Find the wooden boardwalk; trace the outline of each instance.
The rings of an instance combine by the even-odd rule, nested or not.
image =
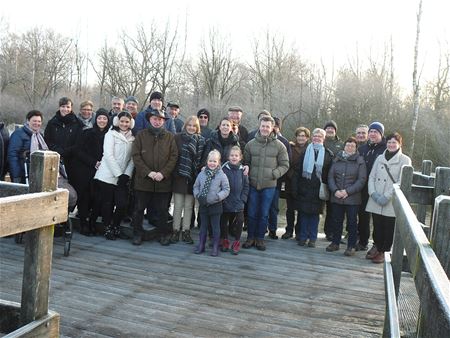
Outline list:
[[[129,240],[106,241],[103,237],[84,237],[75,232],[69,257],[63,257],[62,238],[55,238],[49,308],[61,314],[60,333],[64,337],[267,337],[379,337],[382,331],[385,307],[382,265],[376,265],[365,259],[363,251],[350,258],[343,256],[343,249],[334,253],[325,253],[327,242],[319,239],[317,248],[301,248],[292,240],[267,240],[267,251],[244,250],[237,256],[222,252],[218,258],[193,254],[193,246],[180,243],[163,248],[156,242],[145,242],[139,247],[132,246]],[[0,299],[19,302],[22,279],[23,246],[15,244],[13,238],[1,238],[0,243]]]

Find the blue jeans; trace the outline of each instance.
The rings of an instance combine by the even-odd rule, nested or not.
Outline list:
[[[248,228],[247,230],[248,234],[247,239],[264,239],[264,237],[267,225],[269,213],[270,208],[276,188],[266,188],[261,190],[257,190],[254,187],[250,186],[248,201]]]
[[[305,242],[308,238],[311,241],[316,241],[317,239],[319,219],[319,214],[308,214],[303,212],[299,212],[300,222],[300,240]]]
[[[356,244],[357,236],[357,217],[359,209],[359,205],[343,205],[335,203],[332,203],[332,212],[333,216],[334,226],[332,230],[333,237],[332,243],[339,245],[341,240],[343,228],[344,217],[346,213],[347,219],[348,242],[347,247],[350,248],[354,248]]]
[[[270,206],[268,222],[268,227],[270,231],[276,231],[277,229],[277,223],[279,208],[279,204],[280,190],[277,188],[274,193],[271,205]]]

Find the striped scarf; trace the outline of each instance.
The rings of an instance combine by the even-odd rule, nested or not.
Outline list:
[[[202,155],[204,150],[205,144],[205,139],[200,135],[196,134],[190,135],[185,132],[183,132],[181,136],[184,142],[183,143],[179,159],[178,170],[178,174],[182,177],[186,177],[189,181],[193,181],[197,173],[197,170],[200,165]]]
[[[200,194],[200,197],[204,196],[205,197],[206,197],[209,191],[210,186],[212,181],[215,176],[215,174],[219,171],[220,167],[219,165],[216,169],[212,170],[207,167],[204,172],[206,175],[205,183],[204,184]]]

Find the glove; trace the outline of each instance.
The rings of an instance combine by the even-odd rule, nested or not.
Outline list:
[[[381,195],[378,200],[378,204],[381,204],[379,205],[384,206],[388,204],[389,203],[389,199],[383,195]]]
[[[205,196],[199,196],[198,199],[199,205],[202,206],[207,206],[207,197]]]
[[[129,175],[123,174],[118,177],[118,183],[117,181],[118,186],[126,186],[128,183],[130,179]]]
[[[379,200],[382,195],[379,193],[377,192],[375,192],[371,194],[371,198],[378,204],[380,204],[379,201]]]

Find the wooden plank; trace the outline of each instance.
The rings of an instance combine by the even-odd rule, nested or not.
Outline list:
[[[33,338],[38,337],[59,338],[59,323],[60,317],[58,313],[51,311],[47,314],[39,319],[32,322],[4,336],[4,338]]]
[[[434,192],[435,188],[432,186],[423,186],[412,184],[410,197],[408,199],[409,203],[413,203],[418,204],[421,206],[432,205],[434,202]],[[423,224],[424,220],[420,220]],[[425,210],[426,212],[426,207]]]
[[[416,212],[418,220],[422,223],[425,223],[427,207],[424,205],[420,204],[417,206],[417,210]],[[422,172],[421,170],[422,175],[430,177],[433,164],[432,161],[427,160],[423,160],[425,161],[422,161]],[[416,175],[414,175],[413,179],[413,183],[419,185],[434,187],[434,179],[433,182],[426,182],[424,185],[422,182],[420,183],[415,182]],[[426,203],[429,204],[433,204],[432,200],[431,203]]]
[[[395,295],[395,289],[392,271],[391,261],[391,257],[390,253],[385,252],[384,273],[385,297],[386,304],[385,319],[383,333],[383,337],[400,337],[400,331],[398,311],[397,304],[397,299]]]
[[[434,251],[448,277],[450,278],[450,208],[450,197],[441,195],[436,198],[435,206],[433,214],[433,218],[431,230],[430,241]]]
[[[63,222],[67,220],[68,200],[68,191],[64,189],[58,189],[57,191],[51,192],[31,193],[26,195],[5,197],[0,199],[0,237],[8,236],[14,234],[40,228],[40,227]],[[33,208],[30,212],[30,207]]]
[[[435,172],[436,176],[435,181],[435,197],[439,196],[440,195],[450,195],[450,168],[446,167],[437,167]]]
[[[0,299],[0,333],[9,333],[13,331],[19,327],[20,321],[20,303],[8,301]]]
[[[0,198],[3,197],[11,196],[16,195],[26,194],[30,191],[28,185],[24,184],[15,183],[0,181]]]

